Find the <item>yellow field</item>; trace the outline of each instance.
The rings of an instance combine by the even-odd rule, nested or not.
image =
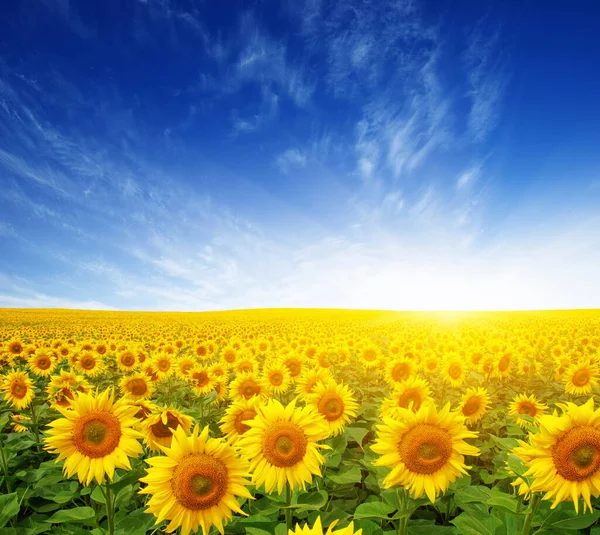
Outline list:
[[[531,534],[586,533],[599,535],[600,457],[600,410],[593,404],[600,374],[600,311],[469,313],[423,313],[302,309],[278,309],[204,313],[150,313],[1,309],[0,314],[0,422],[1,426],[0,535],[71,534],[146,534],[166,532],[264,535],[311,534]]]

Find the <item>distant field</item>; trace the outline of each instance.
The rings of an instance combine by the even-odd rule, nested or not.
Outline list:
[[[314,309],[267,309],[203,313],[155,313],[20,309],[0,309],[0,473],[0,535],[71,534],[148,534],[177,530],[184,533],[265,535],[295,533],[323,535],[332,525],[336,535],[427,534],[600,534],[600,410],[593,405],[600,375],[600,310],[478,313],[361,311]]]

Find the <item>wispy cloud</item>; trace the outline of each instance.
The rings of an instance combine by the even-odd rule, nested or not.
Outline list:
[[[307,162],[307,155],[303,152],[297,148],[290,148],[285,151],[276,157],[276,164],[282,172],[286,173],[295,168],[300,167],[304,167]]]

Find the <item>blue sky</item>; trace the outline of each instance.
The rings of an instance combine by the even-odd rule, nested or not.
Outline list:
[[[600,6],[594,1],[556,2],[337,1],[233,2],[142,0],[124,2],[27,0],[2,4],[0,21],[0,307],[36,306],[146,310],[204,310],[255,307],[305,306],[401,309],[515,309],[596,307],[600,305],[600,105],[600,54],[597,49]]]

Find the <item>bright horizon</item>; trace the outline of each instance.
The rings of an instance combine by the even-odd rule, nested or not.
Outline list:
[[[593,309],[600,306],[600,159],[600,107],[600,55],[588,52],[596,37],[600,6],[549,5],[538,12],[531,6],[466,2],[451,8],[442,1],[388,2],[260,2],[253,7],[144,0],[119,8],[95,0],[84,4],[47,0],[41,3],[3,5],[0,54],[0,308],[26,307],[161,311],[207,311],[267,308],[312,308],[396,311],[508,311]]]

